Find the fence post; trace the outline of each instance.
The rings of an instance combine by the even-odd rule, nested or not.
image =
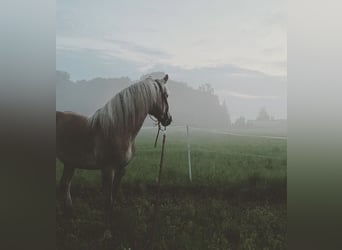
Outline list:
[[[186,125],[187,131],[187,143],[188,159],[189,175],[189,179],[191,183],[192,180],[192,176],[191,161],[191,153],[190,144],[189,131],[189,127],[190,126]]]

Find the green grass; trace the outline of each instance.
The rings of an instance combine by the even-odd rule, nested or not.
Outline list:
[[[192,183],[188,177],[187,142],[185,133],[181,130],[175,130],[167,134],[164,165],[161,183],[162,187],[161,204],[158,223],[158,234],[155,241],[157,249],[286,249],[286,171],[287,167],[286,152],[287,146],[286,141],[270,139],[211,134],[191,131]],[[155,130],[144,130],[139,135],[136,142],[136,156],[130,164],[124,177],[114,211],[113,227],[114,238],[110,249],[142,249],[150,237],[150,228],[153,212],[151,203],[155,200],[156,184],[161,146],[153,149]],[[73,179],[72,192],[76,217],[72,223],[64,220],[57,202],[57,249],[102,249],[103,247],[99,241],[103,232],[103,196],[100,190],[101,182],[100,171],[77,170]],[[61,163],[56,161],[56,182],[60,178],[62,170]]]

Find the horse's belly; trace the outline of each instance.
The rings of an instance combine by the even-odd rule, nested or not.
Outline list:
[[[96,169],[96,159],[94,151],[94,139],[92,131],[87,122],[87,118],[76,114],[70,113],[66,113],[56,112],[56,152],[57,156],[63,163],[79,168]]]
[[[68,154],[67,152],[61,152],[56,156],[64,163],[70,165],[76,168],[85,169],[99,169],[94,155],[92,154],[82,154],[72,153]]]

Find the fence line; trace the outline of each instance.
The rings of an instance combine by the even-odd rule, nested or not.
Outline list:
[[[209,129],[196,127],[189,126],[188,127],[192,129],[199,130],[215,134],[228,135],[244,137],[252,137],[269,139],[286,140],[287,140],[287,137],[285,136],[276,136],[262,135],[246,134],[238,133],[227,131],[222,131],[213,129]],[[188,125],[182,125],[184,126],[179,125],[177,126],[169,126],[168,129],[177,128],[186,128],[187,126]],[[146,127],[142,127],[142,129],[154,129],[157,127],[147,126]]]
[[[188,164],[188,168],[189,180],[191,183],[192,179],[192,172],[191,159],[190,138],[190,134],[189,130],[191,129],[203,131],[216,134],[227,135],[237,136],[244,137],[252,137],[270,139],[283,140],[287,140],[287,137],[276,136],[256,135],[246,134],[234,133],[227,131],[221,131],[212,129],[208,129],[195,127],[189,127],[191,126],[185,125],[182,126],[180,125],[176,126],[172,126],[168,127],[168,129],[177,128],[185,128],[186,130],[187,142]],[[282,160],[282,158],[278,157],[274,157],[267,155],[254,154],[232,153],[227,153],[225,154],[234,155],[240,155],[245,156],[262,158],[271,159]],[[156,127],[153,127],[150,126],[146,127],[141,127],[144,129],[156,129]]]
[[[245,137],[254,137],[261,138],[272,139],[287,140],[287,137],[277,136],[260,135],[246,134],[237,133],[226,131],[213,130],[205,129],[201,128],[191,127],[192,129],[204,131],[216,134],[220,134],[229,135]]]

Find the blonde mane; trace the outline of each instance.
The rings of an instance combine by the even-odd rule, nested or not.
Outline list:
[[[157,83],[151,78],[146,79],[136,83],[124,89],[118,93],[101,108],[96,111],[89,119],[90,126],[93,127],[99,126],[102,130],[105,136],[111,136],[115,133],[123,133],[129,131],[131,132],[140,128],[138,123],[142,123],[146,116],[157,101],[158,95],[160,91]]]

